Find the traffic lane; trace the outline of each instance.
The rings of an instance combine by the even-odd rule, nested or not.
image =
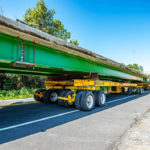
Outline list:
[[[0,113],[0,128],[1,128],[14,125],[16,124],[20,124],[26,122],[33,121],[31,120],[36,120],[40,118],[44,118],[46,117],[55,115],[71,111],[76,110],[73,108],[65,108],[56,104],[49,104],[39,103],[24,105],[21,104],[21,101],[17,101],[22,105],[14,106],[13,106],[1,108]],[[112,101],[112,102],[117,99],[123,98],[127,98],[128,96],[129,95],[114,94],[111,94],[107,95],[107,101],[108,103]],[[94,110],[90,112],[86,112],[87,114],[92,113],[93,113],[96,111],[100,111],[108,107],[103,107],[101,108],[97,108]],[[132,95],[131,95],[131,98],[134,97],[138,97],[142,95]],[[122,101],[119,102],[118,100],[117,104],[118,104]],[[132,99],[127,99],[127,100],[131,100]],[[110,104],[108,108],[111,106]],[[17,102],[13,103],[16,104]],[[13,104],[12,102],[11,104]]]
[[[44,120],[35,122],[27,125],[23,125],[18,127],[14,127],[10,129],[0,131],[0,144],[4,143],[18,139],[24,137],[40,132],[44,132],[48,129],[76,120],[81,118],[81,119],[87,116],[97,113],[101,111],[104,111],[111,108],[116,106],[136,99],[142,96],[140,95],[133,95],[129,97],[130,96],[124,95],[115,95],[115,99],[113,99],[114,96],[109,95],[108,98],[108,102],[111,102],[106,106],[101,108],[97,108],[92,111],[88,112],[77,111],[69,114],[67,114],[49,119]],[[1,126],[0,130],[1,129],[15,125],[18,125],[27,122],[32,121],[49,116],[53,116],[59,114],[70,112],[76,110],[73,108],[64,108],[57,105],[47,105],[42,103],[35,104],[22,106],[21,106],[5,108],[1,111],[0,112]],[[149,92],[142,95],[143,96],[149,94]],[[117,97],[119,101],[116,101]]]
[[[26,122],[33,121],[31,120],[36,120],[40,118],[43,118],[59,114],[67,112],[74,110],[76,109],[72,108],[65,108],[60,106],[56,104],[49,104],[39,103],[35,103],[33,104],[21,105],[17,106],[3,107],[0,111],[0,129],[4,127],[11,126],[16,124],[20,124]]]

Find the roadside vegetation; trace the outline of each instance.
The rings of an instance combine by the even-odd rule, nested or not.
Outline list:
[[[27,87],[23,87],[19,90],[13,90],[15,89],[11,90],[0,90],[0,100],[16,99],[30,98],[34,97],[33,96],[32,92],[35,92],[36,89],[31,89]]]
[[[8,74],[1,74],[0,77],[0,100],[13,99],[31,98],[33,97],[32,91],[33,92],[34,92],[39,88],[43,88],[44,86],[43,82],[48,79],[46,77],[40,76],[18,75]]]

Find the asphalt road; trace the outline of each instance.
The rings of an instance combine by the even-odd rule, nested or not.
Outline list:
[[[100,108],[96,108],[92,111],[86,112],[79,111],[74,108],[64,108],[58,105],[54,104],[49,105],[41,103],[35,103],[23,104],[29,101],[33,101],[32,99],[28,100],[12,101],[6,101],[4,102],[0,101],[0,105],[11,103],[15,104],[14,106],[4,107],[0,107],[0,150],[111,150],[116,141],[121,137],[134,122],[150,108],[150,92],[146,92],[142,95],[108,95],[107,98],[108,103],[107,106]]]

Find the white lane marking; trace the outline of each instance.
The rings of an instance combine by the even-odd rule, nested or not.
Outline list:
[[[130,98],[130,97],[134,97],[138,95],[133,95],[135,96],[130,96],[118,99],[111,101],[106,102],[109,103],[107,104],[119,101]]]
[[[47,117],[39,119],[32,121],[27,122],[15,125],[3,128],[0,129],[0,131],[5,131],[6,130],[15,128],[27,125],[39,122],[54,118],[62,116],[73,113],[78,111],[80,110],[73,110],[75,111],[71,111],[59,114]]]
[[[130,97],[134,97],[139,95],[132,95],[130,96],[118,99],[112,101],[108,101],[107,104],[119,101],[130,98]],[[143,94],[148,93],[148,91],[146,92]]]

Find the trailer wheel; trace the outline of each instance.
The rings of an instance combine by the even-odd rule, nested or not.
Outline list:
[[[85,92],[86,91],[79,91],[76,96],[75,101],[75,108],[79,109],[80,111],[81,107],[81,98],[83,94],[84,96]]]
[[[138,88],[140,89],[139,92],[140,90],[139,94],[144,94],[144,89],[142,88]]]
[[[140,88],[137,88],[136,90],[136,94],[140,94]]]
[[[144,88],[142,88],[142,94],[144,94],[145,90],[144,92]]]
[[[59,97],[64,97],[64,95],[65,91],[61,91],[59,94]],[[59,99],[58,98],[58,103],[59,105],[63,105],[63,100]]]
[[[122,94],[126,93],[125,92],[125,88],[123,86],[121,89]]]
[[[85,92],[81,97],[81,110],[88,111],[92,110],[95,106],[95,98],[92,92]]]
[[[129,87],[127,93],[129,94],[133,94],[133,88],[131,87]]]
[[[58,96],[58,92],[56,90],[52,90],[50,89],[48,90],[44,93],[43,100],[45,103],[52,103],[50,102],[55,103],[57,100]]]
[[[34,95],[34,99],[37,101],[39,101],[43,102],[43,98],[41,98],[37,95]],[[46,90],[44,89],[39,89],[35,91],[35,93],[39,94],[42,93],[40,92],[45,93]]]
[[[96,106],[101,107],[106,105],[106,96],[104,92],[102,91],[96,91],[94,92],[95,98],[95,100]]]
[[[149,87],[145,87],[144,90],[144,91],[148,91],[149,89]]]
[[[68,101],[60,99],[58,99],[58,104],[59,104],[65,107],[69,107],[73,105],[74,102],[70,103],[68,103]],[[64,90],[66,91],[62,91],[59,96],[62,97],[68,97],[68,95],[70,95],[74,94],[73,91],[69,90]]]

